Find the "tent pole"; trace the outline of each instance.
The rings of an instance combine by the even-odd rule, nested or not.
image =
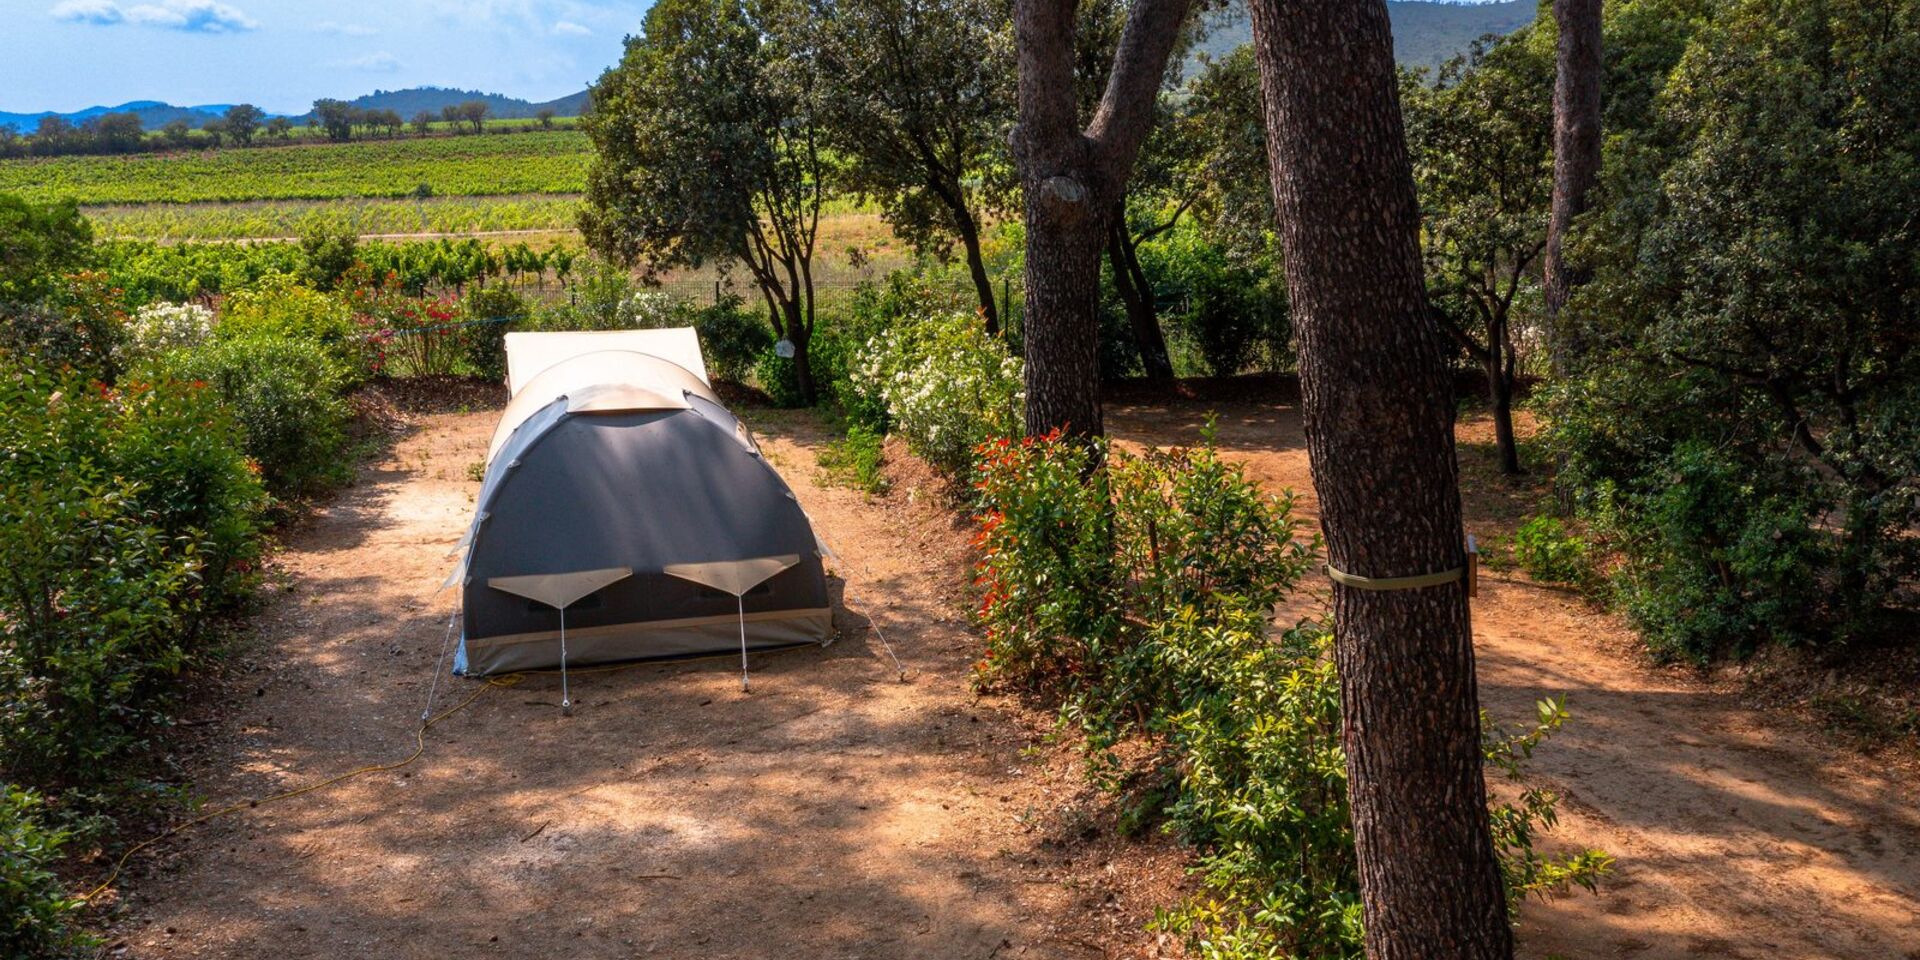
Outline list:
[[[563,716],[571,716],[573,711],[569,692],[567,668],[567,657],[565,641],[565,607],[560,607],[559,611],[560,617],[560,657],[563,688]]]
[[[441,652],[433,674],[428,699],[421,716],[422,724],[431,717],[432,707],[437,691],[438,680],[444,667],[448,649],[451,644],[454,625],[460,613],[456,610],[449,618],[443,641]]]
[[[736,598],[739,611],[739,621],[741,645],[742,675],[742,688],[744,693],[751,693],[748,672],[747,641],[744,623],[744,594],[737,594]]]

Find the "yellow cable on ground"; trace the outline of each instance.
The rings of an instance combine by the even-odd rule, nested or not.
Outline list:
[[[470,705],[489,689],[510,687],[518,684],[524,678],[519,673],[496,678],[489,678],[466,698],[453,706],[426,719],[416,730],[414,750],[406,757],[395,762],[365,766],[298,788],[267,796],[243,801],[220,808],[179,824],[128,849],[115,862],[107,877],[79,899],[89,904],[116,881],[131,858],[146,849],[196,826],[239,811],[300,796],[368,774],[400,769],[414,762],[425,752],[425,733],[437,723]]]

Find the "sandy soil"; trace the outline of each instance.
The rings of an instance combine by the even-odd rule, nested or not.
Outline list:
[[[576,678],[577,716],[562,719],[554,677],[490,692],[431,732],[422,762],[214,824],[137,862],[117,926],[118,955],[140,957],[930,957],[1154,957],[1170,952],[1142,924],[1181,893],[1180,853],[1164,840],[1122,841],[1037,712],[969,692],[965,672],[978,647],[965,624],[966,536],[937,504],[931,477],[905,472],[883,500],[817,484],[813,452],[826,438],[809,416],[757,413],[754,424],[777,465],[843,560],[841,639],[831,647],[757,658],[755,692],[744,696],[728,661],[645,667]],[[1498,576],[1486,578],[1475,612],[1485,703],[1494,716],[1524,721],[1537,697],[1566,694],[1576,720],[1536,758],[1535,776],[1566,796],[1552,843],[1605,848],[1622,861],[1606,891],[1528,907],[1522,949],[1528,957],[1920,957],[1920,822],[1911,783],[1866,767],[1799,728],[1743,709],[1735,695],[1641,665],[1620,626],[1560,592]],[[272,604],[217,733],[182,761],[210,799],[255,795],[407,752],[454,598],[433,593],[472,506],[467,467],[482,458],[494,412],[434,414],[309,527],[289,538],[289,589]],[[1311,493],[1297,415],[1283,406],[1220,405],[1221,443],[1264,481]],[[1134,442],[1179,443],[1197,436],[1203,407],[1115,409],[1111,427]],[[1492,487],[1468,490],[1470,525],[1490,533],[1512,512]],[[910,672],[900,684],[870,624],[877,620]],[[474,689],[459,679],[439,688],[443,705]]]
[[[1619,858],[1618,871],[1599,897],[1580,895],[1529,905],[1523,914],[1522,953],[1546,957],[1920,958],[1920,795],[1912,781],[1836,746],[1791,719],[1771,718],[1744,707],[1736,690],[1708,687],[1682,672],[1656,669],[1637,656],[1627,628],[1561,590],[1483,571],[1473,620],[1484,708],[1515,727],[1530,720],[1536,699],[1564,695],[1574,720],[1534,758],[1533,779],[1564,797],[1551,846],[1597,847]],[[1217,405],[1219,444],[1265,484],[1298,490],[1304,513],[1315,512],[1309,467],[1297,409],[1241,403]],[[1490,472],[1486,423],[1467,422],[1461,429],[1468,529],[1482,536],[1507,533],[1518,494]],[[1171,407],[1140,405],[1109,410],[1109,430],[1126,442],[1169,444],[1196,441],[1207,408],[1186,404]]]
[[[821,434],[807,415],[758,416],[761,441],[844,562],[838,641],[831,646],[756,657],[753,694],[741,694],[736,661],[726,659],[574,676],[575,717],[561,717],[556,676],[491,691],[428,733],[428,754],[416,765],[219,821],[138,861],[124,888],[116,956],[197,958],[508,957],[892,958],[1103,957],[1105,942],[1151,947],[1141,926],[1181,879],[1178,856],[1128,844],[1124,873],[1077,810],[1075,772],[1042,743],[1045,720],[1013,705],[975,699],[965,678],[976,649],[964,618],[965,532],[909,484],[884,502],[812,482]],[[287,546],[288,590],[273,602],[221,733],[186,761],[202,794],[217,799],[258,795],[408,752],[455,597],[434,592],[473,507],[468,465],[482,459],[496,412],[434,414]],[[902,684],[869,625],[875,617],[909,673]],[[442,681],[440,705],[470,694],[473,680]]]

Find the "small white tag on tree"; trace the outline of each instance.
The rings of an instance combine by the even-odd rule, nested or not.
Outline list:
[[[794,357],[796,353],[794,344],[788,339],[782,338],[775,343],[774,350],[777,357],[790,359]]]

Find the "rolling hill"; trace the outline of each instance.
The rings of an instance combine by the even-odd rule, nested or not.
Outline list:
[[[1421,0],[1390,0],[1387,4],[1391,20],[1396,60],[1406,66],[1436,66],[1452,56],[1465,52],[1471,42],[1487,34],[1505,35],[1533,21],[1538,7],[1530,0],[1484,3],[1425,2]],[[1196,57],[1201,54],[1217,59],[1251,40],[1250,26],[1240,2],[1234,2],[1218,16],[1205,39],[1192,51]]]
[[[550,101],[534,102],[498,94],[439,87],[421,87],[394,91],[377,90],[348,102],[364,109],[391,109],[408,118],[423,110],[437,115],[443,106],[478,99],[488,102],[494,117],[511,119],[535,117],[542,109],[553,109],[558,117],[580,116],[589,102],[586,90]],[[44,116],[59,116],[76,125],[103,114],[131,112],[139,116],[145,129],[154,130],[175,119],[184,119],[195,128],[221,116],[230,104],[177,106],[157,101],[134,101],[116,106],[95,106],[72,112],[11,113],[0,111],[0,125],[11,125],[21,132],[31,132]],[[289,115],[297,121],[304,121],[309,114]]]

